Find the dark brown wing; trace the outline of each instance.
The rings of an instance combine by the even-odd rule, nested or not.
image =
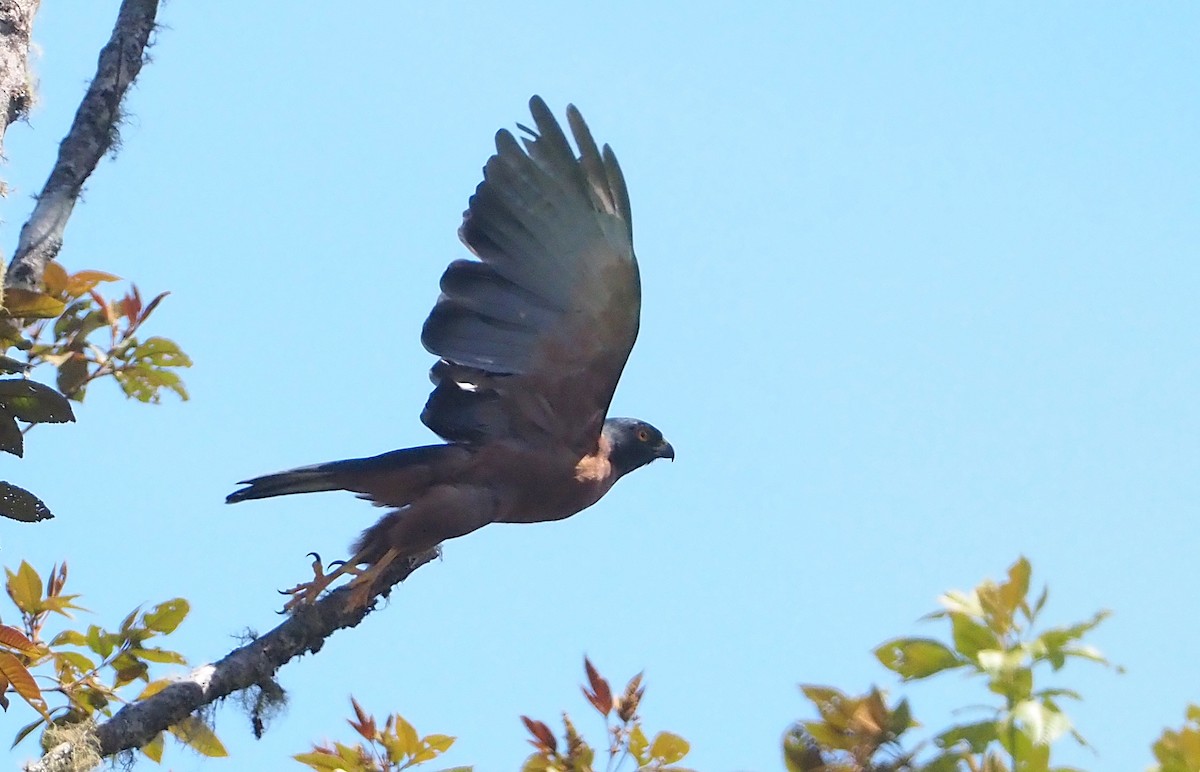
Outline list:
[[[424,423],[448,441],[477,442],[512,437],[536,444],[567,447],[582,454],[594,452],[611,398],[637,335],[640,309],[640,280],[633,250],[629,199],[622,173],[610,148],[599,150],[578,110],[567,107],[569,125],[579,151],[578,159],[547,105],[536,95],[529,104],[537,130],[528,129],[522,145],[506,130],[496,134],[497,152],[484,167],[484,180],[473,195],[458,234],[480,261],[458,260],[450,265],[441,279],[442,294],[423,327],[422,340],[428,350],[442,358],[430,372],[436,386],[421,416]]]

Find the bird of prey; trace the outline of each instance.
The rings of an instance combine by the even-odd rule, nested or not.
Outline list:
[[[674,459],[674,450],[656,427],[638,419],[605,417],[639,329],[640,279],[632,242],[630,201],[622,172],[609,146],[599,149],[579,111],[568,105],[567,117],[578,155],[544,101],[536,96],[529,101],[535,128],[518,125],[526,135],[519,141],[506,129],[496,133],[496,148],[463,217],[458,236],[477,259],[453,260],[440,280],[441,293],[422,330],[421,343],[438,358],[430,373],[434,386],[420,419],[446,443],[398,450],[372,457],[323,463],[250,479],[226,498],[228,503],[299,493],[345,489],[391,510],[358,539],[353,557],[336,570],[324,574],[317,560],[315,580],[293,587],[289,609],[312,600],[339,575],[352,574],[358,604],[364,605],[376,592],[371,585],[392,561],[413,556],[493,522],[526,523],[564,519],[596,503],[622,476],[659,458]]]

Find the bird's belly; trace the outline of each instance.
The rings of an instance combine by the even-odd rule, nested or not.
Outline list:
[[[581,482],[572,478],[567,481],[558,481],[542,486],[531,486],[523,489],[502,506],[498,522],[523,523],[541,522],[565,519],[596,503],[612,485],[606,481],[593,481]]]
[[[592,505],[611,488],[613,480],[604,474],[579,475],[579,459],[568,451],[556,449],[529,449],[502,443],[497,443],[476,453],[468,476],[471,483],[493,490],[496,495],[496,522],[528,523],[564,519]]]

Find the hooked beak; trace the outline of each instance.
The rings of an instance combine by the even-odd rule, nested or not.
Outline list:
[[[675,458],[675,452],[672,445],[664,440],[655,448],[656,458],[662,458],[671,460],[673,462]]]

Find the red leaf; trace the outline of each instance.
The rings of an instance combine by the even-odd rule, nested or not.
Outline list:
[[[607,716],[612,709],[613,705],[612,693],[608,683],[598,672],[585,655],[585,668],[592,691],[590,692],[584,687],[583,693],[590,703],[603,715]]]
[[[376,739],[377,731],[375,720],[363,710],[355,698],[351,697],[352,705],[358,721],[352,720],[348,720],[349,725],[353,728],[363,737],[369,741],[373,741]]]
[[[523,715],[520,718],[536,741],[530,741],[534,747],[547,752],[552,753],[556,752],[557,744],[557,740],[548,726],[544,722],[533,720]]]
[[[15,691],[48,721],[49,717],[46,704],[38,687],[32,676],[22,663],[13,655],[7,652],[0,652],[0,673],[8,680]]]
[[[132,285],[130,293],[125,298],[122,305],[122,310],[127,319],[132,323],[137,321],[140,317],[143,306],[140,294],[137,289],[136,285]]]
[[[36,652],[36,645],[26,637],[21,631],[16,628],[5,625],[0,625],[0,644],[19,651],[32,654]]]
[[[111,326],[115,325],[116,319],[111,306],[109,302],[93,289],[87,291],[94,301],[100,308],[106,323]]]

